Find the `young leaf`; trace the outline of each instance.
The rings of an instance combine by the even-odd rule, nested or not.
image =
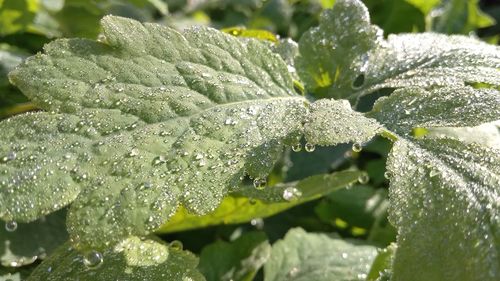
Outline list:
[[[373,260],[377,256],[377,251],[375,247],[367,245],[360,245],[352,244],[343,240],[333,238],[325,234],[307,233],[298,227],[289,231],[283,240],[278,241],[273,245],[270,258],[264,267],[265,281],[280,281],[285,280],[304,281],[313,280],[317,281],[336,280],[340,281],[357,280],[365,280]]]
[[[254,177],[265,177],[272,167],[284,144],[295,144],[301,133],[305,113],[304,98],[294,92],[292,80],[283,61],[263,44],[255,40],[241,40],[209,28],[193,28],[181,34],[169,28],[154,24],[142,24],[132,20],[109,16],[102,20],[105,42],[97,42],[81,39],[57,40],[45,46],[45,53],[32,57],[10,74],[10,80],[41,108],[51,112],[18,116],[0,124],[3,135],[0,144],[0,154],[6,160],[0,164],[7,172],[0,175],[2,190],[0,213],[3,219],[29,221],[74,202],[70,209],[68,223],[70,234],[79,247],[98,247],[131,234],[144,235],[164,223],[180,202],[192,212],[202,214],[212,211],[219,203],[229,187],[236,186],[245,172]]]
[[[27,280],[32,281],[40,280],[55,281],[63,281],[72,279],[84,281],[91,280],[101,281],[108,280],[163,280],[182,281],[186,280],[201,281],[206,279],[196,269],[199,260],[191,253],[175,247],[171,247],[155,240],[142,240],[137,237],[129,237],[118,244],[113,248],[101,253],[92,251],[83,255],[72,248],[68,242],[64,244],[51,256],[40,265],[36,269]]]
[[[271,248],[264,233],[260,232],[252,232],[246,234],[231,242],[218,241],[205,247],[200,254],[200,262],[198,268],[203,274],[208,281],[238,281],[253,280],[256,273],[264,264],[270,256]]]
[[[252,187],[246,186],[232,193],[231,196],[227,196],[213,212],[203,216],[192,215],[183,208],[179,208],[176,214],[164,225],[156,232],[161,233],[167,233],[203,227],[220,224],[231,224],[248,222],[256,218],[265,218],[273,215],[293,207],[318,198],[336,190],[355,183],[363,173],[358,171],[343,171],[332,174],[312,176],[297,182],[276,185],[262,190],[256,190]]]

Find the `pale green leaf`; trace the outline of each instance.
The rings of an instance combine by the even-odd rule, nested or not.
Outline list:
[[[208,281],[240,281],[253,280],[256,273],[264,264],[268,260],[271,251],[271,247],[265,234],[260,232],[247,233],[235,240],[230,242],[218,241],[203,248],[200,257],[200,262],[198,268]]]
[[[11,267],[17,267],[27,265],[32,263],[39,259],[43,259],[68,239],[65,223],[66,211],[62,210],[28,224],[13,222],[9,222],[4,226],[2,225],[0,229],[0,261],[2,266]]]
[[[151,280],[162,280],[183,281],[187,280],[200,281],[206,280],[196,268],[199,260],[191,253],[175,247],[171,247],[161,242],[154,240],[144,240],[137,237],[129,237],[103,253],[95,252],[90,252],[86,254],[82,254],[72,248],[69,243],[65,243],[51,256],[40,265],[36,269],[27,280],[32,281],[44,280],[49,281],[64,281],[68,280],[93,281],[122,280],[134,281]],[[89,260],[91,264],[83,261],[87,258],[95,257]],[[94,258],[101,254],[102,259]]]
[[[357,245],[344,240],[333,238],[328,235],[324,234],[307,233],[298,227],[289,231],[283,240],[279,240],[273,245],[270,258],[264,267],[264,271],[265,281],[308,281],[312,280],[319,281],[329,281],[334,280],[338,281],[365,280],[373,260],[377,256],[377,251],[375,247],[367,245]]]
[[[57,40],[47,45],[44,53],[30,58],[10,75],[11,81],[40,107],[54,113],[40,113],[18,116],[0,124],[3,134],[0,145],[0,153],[6,160],[0,164],[7,172],[0,175],[2,187],[0,213],[5,220],[29,221],[74,202],[69,211],[69,232],[79,247],[98,246],[131,234],[146,234],[164,223],[180,202],[192,212],[203,214],[214,210],[229,188],[238,184],[244,174],[263,178],[269,173],[284,144],[294,144],[300,136],[306,111],[304,98],[294,93],[292,80],[282,59],[257,40],[243,41],[209,28],[193,28],[181,34],[167,27],[115,17],[106,17],[102,20],[105,43],[81,39]]]
[[[429,14],[433,8],[440,4],[441,0],[404,0],[408,3],[412,5],[417,8],[425,15]]]
[[[500,151],[475,144],[465,144],[457,140],[443,139],[400,140],[396,142],[388,160],[388,170],[391,176],[390,198],[392,202],[390,216],[390,220],[398,229],[398,249],[395,254],[393,280],[403,280],[407,281],[418,280],[497,280],[500,275],[500,218],[498,214],[500,199]]]
[[[256,218],[265,218],[290,208],[318,198],[343,187],[353,184],[364,174],[358,171],[343,171],[327,175],[318,175],[309,177],[297,182],[276,185],[262,190],[256,190],[255,188],[248,186],[241,188],[237,191],[233,192],[231,196],[226,197],[214,211],[204,216],[199,216],[191,214],[184,208],[180,208],[174,216],[170,218],[168,222],[160,228],[157,232],[162,233],[167,233],[220,224],[231,224],[248,222]],[[283,198],[292,195],[287,199]],[[288,192],[286,196],[283,195]]]
[[[428,136],[435,137],[448,137],[455,138],[467,143],[477,143],[495,148],[495,149],[500,150],[500,121],[483,124],[475,127],[449,127],[431,128],[428,132]]]

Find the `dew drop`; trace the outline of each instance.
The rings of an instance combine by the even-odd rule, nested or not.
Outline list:
[[[156,166],[166,163],[166,157],[162,155],[158,156],[153,159],[153,166]]]
[[[86,267],[90,269],[95,269],[99,267],[103,262],[103,257],[101,253],[96,251],[91,251],[84,255],[84,257],[83,262]]]
[[[266,179],[259,178],[255,178],[253,182],[254,187],[258,190],[262,190],[266,187],[267,183]]]
[[[292,147],[292,150],[295,152],[299,152],[302,150],[302,146],[301,143],[296,143],[298,144],[294,144]]]
[[[2,160],[0,161],[5,163],[16,159],[17,156],[15,152],[12,151],[10,152],[5,156],[1,159]]]
[[[17,231],[16,230],[18,226],[17,222],[15,221],[8,221],[7,223],[6,221],[5,227],[6,231],[11,232]]]
[[[137,148],[133,148],[129,153],[128,156],[130,157],[134,157],[138,155],[139,155],[139,150]]]
[[[287,201],[295,201],[299,199],[302,195],[302,192],[296,188],[294,187],[287,187],[283,192],[283,198]]]
[[[352,151],[357,152],[361,152],[362,148],[362,147],[361,143],[356,142],[356,144],[355,142],[352,146]]]
[[[291,268],[289,272],[287,274],[288,277],[291,278],[296,277],[300,271],[297,267],[292,267],[294,268]]]
[[[387,170],[384,174],[384,176],[386,179],[390,179],[392,176],[390,172],[388,171]]]
[[[369,182],[369,178],[368,174],[364,173],[358,177],[358,182],[361,184],[367,184]]]
[[[310,143],[306,143],[305,146],[305,151],[309,152],[313,152],[315,149],[315,145]]]
[[[173,240],[173,241],[169,243],[169,247],[175,250],[182,250],[183,248],[183,243],[181,241],[177,240]]]
[[[258,229],[262,229],[264,226],[264,220],[261,218],[255,218],[250,221],[251,225],[257,228]]]

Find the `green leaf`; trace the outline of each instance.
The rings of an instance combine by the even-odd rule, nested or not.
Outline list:
[[[256,273],[264,264],[270,256],[271,247],[264,233],[260,232],[251,232],[246,234],[231,242],[218,241],[203,248],[200,257],[200,262],[198,268],[208,281],[227,281],[231,280],[236,281],[253,280]]]
[[[377,253],[376,247],[365,245],[356,245],[340,239],[333,238],[325,234],[307,233],[298,227],[289,231],[283,240],[279,240],[273,245],[270,258],[264,267],[264,271],[265,281],[292,280],[300,281],[313,280],[317,281],[336,280],[340,281],[347,280],[365,280],[371,264]]]
[[[442,4],[431,19],[430,26],[430,30],[438,32],[452,34],[456,33],[461,34],[468,34],[480,28],[488,27],[494,25],[495,21],[492,17],[480,10],[479,4],[480,0],[443,0]]]
[[[422,127],[424,128],[439,127],[476,126],[489,121],[495,120],[500,117],[500,92],[493,89],[475,89],[469,86],[455,87],[450,87],[449,86],[426,90],[421,88],[411,87],[397,90],[388,97],[380,98],[375,104],[372,111],[368,115],[385,124],[387,128],[396,133],[402,135],[410,134],[414,128]]]
[[[33,20],[38,9],[39,9],[39,5],[37,0],[0,0],[0,35],[4,36],[10,34],[26,30],[29,26]]]
[[[500,184],[500,151],[475,144],[465,144],[457,140],[440,139],[402,140],[396,142],[388,160],[388,170],[391,174],[391,204],[390,220],[398,229],[398,249],[395,254],[393,280],[496,280],[500,273],[500,259],[498,255],[500,251],[500,223],[498,214],[500,194],[498,188]]]
[[[353,111],[349,103],[345,100],[339,101],[323,99],[316,102],[311,105],[310,113],[306,124],[304,133],[308,141],[314,144],[325,145],[336,145],[342,143],[355,142],[361,144],[370,140],[379,132],[381,132],[381,126],[375,120],[364,117],[361,113]]]
[[[375,189],[369,186],[358,185],[350,188],[338,190],[330,194],[319,203],[315,208],[315,212],[321,220],[342,229],[349,228],[351,234],[356,236],[365,235],[369,236],[372,243],[376,243],[385,244],[395,239],[395,231],[389,229],[384,232],[379,226],[385,221],[387,224],[387,211],[389,204],[387,197],[387,193],[385,189]],[[372,234],[372,228],[379,232]]]
[[[424,15],[428,15],[436,6],[440,4],[441,0],[403,0],[406,2],[421,10]]]
[[[302,36],[299,42],[299,55],[296,59],[295,66],[299,75],[305,83],[307,89],[317,95],[324,97],[331,97],[335,96],[342,97],[350,93],[359,73],[366,69],[367,52],[374,48],[382,34],[382,30],[377,27],[370,25],[367,7],[356,1],[343,1],[336,1],[333,10],[327,10],[321,15],[319,27],[312,28]]]
[[[385,41],[380,33],[375,33],[376,27],[370,25],[366,9],[358,0],[343,0],[337,2],[333,10],[325,11],[319,26],[308,31],[301,39],[299,43],[300,54],[297,58],[298,72],[308,88],[323,97],[346,98],[354,103],[361,97],[385,88],[419,87],[429,89],[436,87],[452,87],[456,88],[477,83],[500,85],[500,53],[497,46],[489,45],[473,38],[462,36],[449,36],[431,33],[415,34],[391,35]],[[344,23],[337,19],[345,19]]]
[[[40,265],[36,269],[28,279],[28,281],[44,280],[51,281],[67,280],[71,279],[83,281],[118,280],[162,280],[183,281],[188,280],[199,281],[206,280],[196,269],[199,260],[191,253],[175,247],[171,247],[156,240],[143,240],[137,237],[129,237],[114,247],[102,253],[96,252],[90,252],[84,255],[73,249],[69,243],[64,244],[51,256]]]
[[[7,222],[5,227],[0,228],[0,253],[2,253],[0,257],[1,265],[8,267],[17,267],[27,265],[32,263],[38,259],[43,259],[68,239],[68,235],[65,226],[66,211],[62,210],[28,224],[13,222]]]
[[[387,248],[380,250],[378,254],[374,260],[370,270],[366,279],[366,281],[377,281],[388,280],[391,273],[391,269],[394,253],[397,248],[396,244],[390,244]],[[388,279],[378,279],[383,277]]]
[[[307,178],[297,182],[276,185],[262,190],[258,190],[248,186],[240,188],[239,192],[235,192],[230,196],[226,197],[214,211],[204,216],[199,216],[189,213],[185,208],[180,208],[174,216],[156,232],[161,233],[167,233],[220,224],[233,224],[247,222],[257,218],[263,218],[271,216],[290,208],[318,198],[338,189],[355,183],[363,173],[356,171],[343,171],[327,175],[318,175]],[[285,191],[292,196],[289,200],[283,199]]]
[[[425,31],[425,15],[428,14],[421,11],[426,8],[421,5],[414,5],[417,3],[410,3],[419,1],[428,4],[437,0],[364,0],[363,2],[367,7],[370,13],[372,20],[372,22],[382,28],[386,34],[395,33],[403,33],[401,32],[409,33],[417,31]]]
[[[473,126],[500,119],[500,93],[496,89],[500,83],[500,48],[463,36],[449,36],[429,33],[416,35],[390,35],[386,41],[379,37],[374,39],[371,50],[362,51],[357,45],[347,55],[332,48],[329,54],[338,60],[324,60],[324,63],[336,62],[345,57],[368,56],[365,70],[357,74],[350,70],[346,71],[348,77],[362,77],[357,86],[349,89],[347,84],[330,85],[322,92],[337,98],[349,98],[354,104],[359,98],[381,89],[395,89],[389,97],[379,99],[371,111],[362,118],[371,117],[390,131],[381,133],[395,142],[388,160],[388,174],[390,178],[390,196],[391,200],[390,219],[398,231],[398,249],[394,258],[393,280],[496,280],[500,274],[500,251],[498,210],[500,178],[499,174],[500,152],[487,146],[445,138],[422,137],[419,133],[412,137],[412,132],[422,127],[426,128],[460,126]],[[345,11],[345,6],[359,6],[356,10],[363,10],[361,2],[353,0],[339,0],[333,10],[326,13],[320,27],[310,31],[307,36],[314,36],[316,41],[342,42],[343,37],[334,31],[324,32],[338,25],[338,19],[347,19],[345,25],[370,27],[367,17],[352,18],[352,14]],[[325,49],[314,49],[314,40],[300,40],[299,47],[302,56],[319,57]],[[307,83],[312,75],[317,75],[322,65],[313,60],[308,60],[308,71],[299,73]],[[342,127],[346,123],[336,124],[333,119],[329,124],[321,128]],[[371,125],[360,129],[368,135]],[[332,77],[337,68],[331,67],[328,75]],[[353,32],[350,37],[357,38],[358,34]],[[477,86],[482,82],[487,87]]]
[[[169,28],[154,24],[144,24],[131,20],[110,16],[103,19],[105,43],[80,39],[56,40],[45,47],[45,53],[30,58],[10,75],[10,80],[39,106],[53,113],[38,113],[15,117],[0,124],[3,135],[0,145],[0,154],[7,159],[0,164],[7,172],[0,175],[2,190],[0,215],[6,220],[29,221],[74,202],[70,209],[68,224],[70,234],[79,247],[98,247],[131,234],[144,235],[163,224],[174,211],[180,201],[189,211],[201,214],[210,212],[219,204],[229,187],[237,185],[243,175],[264,178],[274,165],[285,144],[294,144],[302,131],[302,124],[306,111],[304,98],[294,93],[292,80],[283,61],[263,44],[255,40],[243,41],[209,28],[193,28],[181,34]],[[16,193],[8,193],[16,185]]]

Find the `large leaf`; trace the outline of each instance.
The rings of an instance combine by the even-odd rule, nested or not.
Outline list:
[[[203,227],[220,224],[231,224],[247,222],[257,218],[266,218],[293,207],[318,198],[339,189],[357,182],[359,178],[363,176],[363,173],[358,171],[343,171],[327,175],[318,175],[306,178],[300,181],[283,184],[279,184],[262,190],[257,190],[248,186],[241,188],[237,191],[233,192],[231,196],[227,196],[213,212],[203,216],[199,216],[189,213],[185,208],[180,208],[174,216],[156,232],[163,233],[167,233]]]
[[[101,253],[92,251],[83,255],[71,247],[69,243],[63,245],[48,259],[41,264],[29,277],[27,281],[45,280],[50,281],[77,280],[84,281],[127,280],[131,281],[138,280],[162,280],[183,281],[187,280],[202,281],[206,279],[196,269],[199,260],[191,253],[175,247],[171,247],[155,240],[144,240],[137,237],[130,237],[118,244],[113,248]]]
[[[264,264],[270,256],[271,248],[264,233],[260,232],[252,232],[246,234],[231,242],[218,241],[203,248],[200,257],[200,263],[198,267],[208,281],[238,281],[253,280],[256,273]]]
[[[359,120],[371,117],[388,130],[384,134],[395,142],[388,161],[388,174],[390,178],[391,220],[398,230],[398,249],[395,255],[392,280],[496,280],[500,275],[500,222],[498,218],[500,194],[500,152],[490,147],[448,138],[429,137],[421,139],[412,136],[412,131],[417,128],[450,127],[457,126],[466,127],[500,119],[500,93],[496,89],[500,83],[500,49],[467,37],[430,34],[390,36],[385,42],[382,38],[374,39],[371,50],[359,53],[362,48],[354,47],[349,55],[332,50],[329,56],[340,60],[345,57],[368,56],[365,71],[356,73],[349,68],[344,74],[357,79],[359,83],[350,87],[346,84],[328,85],[326,90],[331,96],[348,98],[355,102],[358,98],[384,88],[396,89],[389,97],[380,99],[373,105],[373,110]],[[342,42],[343,37],[334,31],[326,32],[339,24],[334,18],[350,19],[348,26],[370,27],[367,17],[353,18],[346,7],[359,6],[356,10],[362,10],[362,3],[354,0],[337,1],[333,11],[326,12],[321,26],[308,33],[316,39],[301,39],[299,49],[303,57],[319,57],[321,53],[308,54],[320,40]],[[318,74],[322,66],[313,60],[305,60],[309,67],[307,71],[300,73],[305,81]],[[331,120],[321,128],[343,127]],[[369,130],[378,126],[363,126],[362,130],[369,136]],[[327,75],[335,77],[343,74],[331,71]],[[479,83],[486,83],[485,88]]]
[[[325,234],[307,233],[298,227],[289,231],[283,240],[278,241],[273,245],[270,258],[264,267],[265,281],[278,281],[285,280],[304,281],[313,280],[317,281],[336,280],[340,281],[361,280],[365,280],[369,271],[374,258],[377,254],[376,248],[368,245],[356,245],[340,239],[333,238]]]
[[[254,177],[265,177],[285,144],[295,144],[302,129],[302,121],[306,110],[303,98],[294,93],[292,80],[282,60],[264,45],[254,40],[244,41],[208,28],[194,28],[182,34],[166,27],[115,17],[106,17],[102,21],[106,43],[77,39],[55,41],[45,47],[45,53],[31,58],[10,75],[11,80],[40,107],[53,112],[32,114],[16,117],[0,124],[3,134],[0,152],[7,159],[0,164],[8,172],[1,175],[2,190],[0,215],[6,220],[29,221],[68,204],[78,197],[69,212],[69,230],[74,240],[82,245],[100,245],[131,233],[144,234],[164,223],[180,201],[194,213],[207,213],[216,207],[229,187],[236,186],[245,172]]]

